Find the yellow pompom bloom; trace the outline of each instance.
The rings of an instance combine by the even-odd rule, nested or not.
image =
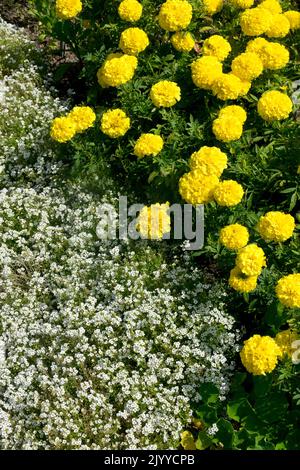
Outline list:
[[[134,22],[139,20],[142,14],[143,7],[142,6],[137,0],[123,0],[120,4],[118,8],[118,12],[121,19],[126,20],[124,21]]]
[[[266,336],[255,335],[248,339],[249,340],[244,341],[244,345],[240,353],[241,360],[243,365],[248,372],[254,375],[264,375],[273,371],[278,363],[278,359],[281,353],[280,349],[273,338]]]
[[[58,141],[56,142],[62,143],[66,142],[70,140],[75,136],[76,132],[76,124],[73,120],[73,119],[68,116],[63,116],[65,117],[59,117],[55,118],[52,122],[50,133],[50,135],[52,139]]]
[[[162,150],[163,146],[163,139],[158,135],[147,133],[143,134],[142,134],[136,142],[134,148],[134,154],[138,157],[140,158],[146,156],[155,156]]]
[[[229,0],[229,4],[242,9],[246,9],[251,8],[251,7],[254,3],[254,0]]]
[[[216,13],[218,13],[223,7],[224,1],[222,0],[202,0],[204,10],[207,14],[212,16],[213,15]]]
[[[219,35],[213,35],[206,39],[203,44],[203,54],[207,56],[212,56],[216,57],[219,61],[224,61],[231,51],[231,45],[226,39]]]
[[[261,236],[264,240],[268,242],[272,241],[277,242],[283,242],[287,240],[292,237],[295,226],[295,220],[290,214],[286,214],[282,212],[276,211],[269,211],[264,216],[260,217],[257,228]]]
[[[190,431],[183,431],[181,434],[181,439],[180,443],[184,450],[196,450],[196,447],[193,435]]]
[[[249,41],[248,46],[247,44],[246,52],[253,52],[257,54],[260,58],[263,64],[264,68],[274,70],[280,69],[284,67],[288,63],[289,59],[289,52],[287,48],[281,44],[274,42],[270,42],[262,38],[256,38],[253,40]]]
[[[164,3],[163,3],[160,9],[158,17],[159,24],[164,30],[174,32],[179,30],[184,29],[190,24],[192,17],[192,7],[190,3],[186,0],[168,0]]]
[[[239,78],[244,81],[251,81],[258,77],[258,76],[262,74],[263,70],[263,64],[258,54],[251,52],[246,52],[237,56],[232,62],[231,67],[233,74]]]
[[[101,131],[105,134],[112,138],[117,138],[121,137],[126,134],[126,133],[130,127],[130,119],[123,110],[119,109],[112,109],[114,110],[109,110],[105,112],[102,116],[101,121]]]
[[[212,86],[215,80],[222,75],[222,64],[216,57],[210,56],[204,56],[194,61],[191,66],[192,72],[192,79],[195,85],[200,88],[207,89],[211,89]]]
[[[73,121],[75,124],[76,128],[76,132],[83,132],[94,125],[96,119],[96,115],[92,109],[93,108],[91,108],[87,106],[75,106],[69,114],[69,116]]]
[[[293,104],[290,98],[285,94],[281,92],[275,90],[271,90],[264,93],[260,98],[257,105],[258,113],[264,120],[269,121],[273,121],[285,119],[288,117],[292,110]]]
[[[264,0],[256,7],[258,8],[262,8],[266,9],[272,13],[273,14],[277,14],[282,12],[282,9],[280,3],[276,0]]]
[[[240,184],[235,181],[231,180],[224,180],[226,181],[219,182],[214,191],[213,197],[217,203],[221,206],[225,206],[230,207],[234,206],[241,202],[242,198],[243,198],[244,192],[243,188]]]
[[[151,87],[150,98],[154,105],[158,107],[171,107],[175,105],[181,98],[181,91],[179,86],[175,82],[163,80],[155,84]]]
[[[236,260],[236,265],[244,275],[249,276],[259,276],[262,270],[262,268],[266,266],[266,260],[265,255],[263,250],[254,243],[253,243],[246,246],[239,250]]]
[[[97,71],[97,76],[99,84],[103,87],[117,87],[128,82],[133,78],[138,62],[136,57],[125,54],[118,53],[114,54],[110,54],[105,61],[101,68]]]
[[[229,286],[238,292],[243,293],[247,293],[251,292],[255,290],[257,286],[257,276],[246,276],[240,271],[238,267],[234,267],[230,272],[229,282]]]
[[[280,302],[287,307],[292,308],[300,308],[300,273],[295,274],[291,274],[283,277],[278,281],[276,288],[276,294]]]
[[[243,124],[244,124],[247,118],[247,114],[245,110],[240,106],[236,105],[230,105],[221,109],[218,116],[219,118],[228,117],[232,118],[236,118]]]
[[[56,0],[56,15],[60,18],[65,20],[66,19],[71,19],[77,16],[82,10],[82,4],[81,0]]]
[[[136,55],[141,52],[144,51],[149,44],[149,40],[147,35],[142,29],[133,27],[125,30],[121,33],[119,44],[120,49],[126,54],[132,55]]]
[[[226,167],[227,169],[227,158],[226,154],[216,147],[203,146],[197,151],[192,154],[189,161],[190,168],[193,170],[197,169],[202,172],[202,174],[207,176],[211,175],[215,175],[219,178]]]
[[[188,203],[194,205],[200,204],[204,204],[213,201],[213,196],[214,190],[218,184],[219,180],[216,175],[205,176],[201,171],[196,169],[189,172],[185,174],[180,178],[179,185],[179,192],[183,199]]]
[[[265,32],[268,37],[273,38],[282,38],[286,36],[289,33],[290,29],[290,24],[288,19],[282,14],[275,14],[277,15],[273,15],[270,25]]]
[[[247,228],[240,224],[236,223],[235,224],[231,224],[221,229],[220,234],[220,243],[228,249],[236,251],[246,246],[249,240],[249,233]]]
[[[295,30],[300,28],[300,12],[291,10],[290,10],[283,13],[284,15],[288,20],[290,24],[290,29]]]
[[[291,359],[292,355],[296,348],[292,347],[293,342],[298,340],[299,338],[296,332],[291,330],[292,329],[288,329],[278,333],[275,338],[276,343],[280,349],[281,353],[280,355],[280,359],[285,358],[283,357],[287,356]]]
[[[170,216],[168,212],[169,207],[169,203],[162,204],[156,203],[148,207],[146,206],[141,210],[139,215],[137,219],[137,223],[136,227],[139,232],[143,238],[154,240],[158,240],[162,239],[164,235],[169,233],[171,229],[171,220]]]
[[[239,139],[243,132],[243,123],[236,117],[228,115],[225,115],[214,120],[212,126],[212,130],[215,136],[219,141],[228,142],[234,141]]]
[[[240,25],[242,30],[245,35],[252,36],[258,36],[263,34],[267,31],[271,24],[273,16],[269,11],[263,8],[251,8],[253,9],[248,9],[243,12],[240,17]]]
[[[227,74],[223,73],[217,77],[214,81],[211,88],[214,94],[220,99],[224,101],[229,99],[233,100],[236,99],[243,94],[243,85],[241,79],[233,74]]]
[[[187,52],[191,51],[194,47],[195,43],[195,41],[191,33],[187,32],[175,32],[171,37],[171,42],[173,46],[177,51],[182,52]]]

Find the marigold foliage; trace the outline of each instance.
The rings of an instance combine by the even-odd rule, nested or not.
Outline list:
[[[99,84],[103,87],[117,87],[126,83],[132,79],[135,71],[138,64],[137,58],[133,56],[119,53],[115,53],[108,56],[101,68],[97,71],[97,76]]]
[[[134,153],[137,157],[141,158],[145,156],[155,156],[162,150],[163,146],[163,139],[158,135],[153,134],[149,133],[144,133],[146,134],[142,134],[136,142],[134,148]]]
[[[205,176],[200,170],[196,169],[185,174],[180,178],[179,185],[179,192],[183,199],[188,203],[193,205],[209,203],[213,200],[214,191],[219,182],[218,176],[214,175]]]
[[[219,239],[221,244],[230,250],[236,251],[246,246],[249,240],[249,234],[248,229],[239,223],[234,223],[236,224],[231,224],[226,226],[221,229]]]
[[[225,60],[228,55],[230,54],[231,50],[231,45],[226,39],[219,35],[212,35],[204,41],[203,46],[203,54],[207,56],[212,56],[216,57],[219,61],[221,61]]]
[[[293,104],[290,98],[285,94],[281,92],[274,90],[269,91],[265,91],[258,101],[257,108],[259,114],[264,120],[269,121],[275,121],[285,119],[288,117],[292,110]]]
[[[255,335],[250,338],[244,342],[244,345],[240,353],[241,360],[243,365],[249,373],[251,373],[254,375],[264,375],[273,371],[278,363],[278,358],[281,353],[280,349],[273,338],[266,336]]]
[[[258,54],[251,52],[245,52],[235,57],[235,58],[232,62],[231,67],[233,74],[239,78],[244,81],[251,81],[258,77],[263,71],[263,64]]]
[[[243,198],[244,192],[243,188],[240,184],[235,181],[231,180],[226,180],[219,183],[215,188],[213,196],[215,200],[220,206],[224,206],[231,207],[236,205],[241,202],[242,198]]]
[[[154,84],[151,88],[150,94],[150,98],[154,105],[158,107],[171,107],[175,105],[181,98],[181,91],[179,86],[174,82],[165,80]]]
[[[230,272],[230,276],[228,282],[230,287],[240,293],[247,293],[251,292],[255,290],[257,286],[257,276],[247,276],[242,273],[239,268],[235,266]]]
[[[134,22],[138,21],[141,17],[143,9],[142,5],[136,0],[123,0],[120,4],[118,8],[118,11],[120,18],[124,20],[130,22]]]
[[[240,249],[237,255],[236,261],[236,265],[244,275],[248,276],[259,276],[262,270],[266,265],[266,258],[263,250],[254,243],[252,243]]]
[[[240,17],[240,25],[242,30],[245,35],[252,36],[258,36],[264,34],[268,30],[271,25],[273,16],[267,9],[261,8],[251,8],[253,9],[248,9],[243,12]]]
[[[60,143],[64,143],[70,140],[75,136],[76,132],[76,124],[73,119],[68,116],[64,116],[62,117],[58,117],[53,120],[51,127],[50,134],[51,138],[55,140]]]
[[[184,29],[190,24],[192,17],[192,7],[190,3],[186,0],[168,0],[164,3],[163,3],[160,9],[158,17],[159,24],[164,30],[174,32],[179,30]]]
[[[86,131],[86,130],[94,125],[96,119],[96,115],[93,110],[93,109],[87,106],[76,106],[70,111],[69,116],[72,120],[74,123],[76,127],[76,132],[80,133]]]
[[[192,154],[189,161],[190,168],[193,170],[197,169],[207,176],[214,175],[220,177],[222,173],[227,167],[227,158],[226,154],[216,147],[203,146],[197,151]]]
[[[171,221],[170,216],[168,212],[169,207],[169,203],[162,204],[156,203],[148,207],[146,206],[141,210],[137,220],[137,229],[140,233],[143,238],[154,240],[158,240],[162,239],[164,235],[169,233],[171,229]]]
[[[130,119],[123,110],[119,109],[112,109],[114,110],[109,110],[103,113],[101,120],[101,131],[105,134],[112,138],[118,138],[124,136],[130,127]]]
[[[56,15],[60,18],[64,20],[69,19],[71,19],[77,16],[82,10],[82,4],[81,0],[56,0]]]
[[[276,286],[276,294],[280,302],[285,306],[289,308],[300,308],[300,273],[292,274],[282,277],[278,282]]]
[[[277,242],[284,242],[292,237],[295,226],[295,221],[294,217],[289,214],[284,213],[279,211],[269,211],[264,216],[260,217],[257,228],[261,236],[265,241],[270,242],[272,241]]]
[[[293,353],[295,349],[296,348],[292,347],[293,342],[299,339],[298,334],[290,329],[286,329],[288,330],[281,331],[276,335],[275,339],[276,343],[280,349],[281,353],[280,355],[280,359],[282,359],[286,356],[290,358],[291,358]]]
[[[195,41],[191,33],[187,32],[175,32],[171,37],[171,42],[173,46],[177,51],[182,52],[187,52],[191,51],[194,47],[195,45]]]
[[[133,27],[134,28],[129,28],[123,31],[121,34],[119,45],[120,49],[126,54],[132,55],[136,55],[145,50],[149,44],[149,40],[147,35],[142,29]]]
[[[246,52],[253,52],[259,55],[265,69],[277,70],[282,68],[286,66],[289,60],[289,52],[287,48],[283,45],[275,42],[270,42],[263,38],[255,38],[247,44]]]
[[[192,72],[192,79],[194,83],[197,87],[209,90],[212,86],[215,80],[222,75],[222,64],[216,57],[212,56],[204,56],[194,61],[191,66]]]
[[[243,122],[239,118],[228,113],[214,120],[212,126],[212,130],[216,138],[220,141],[229,142],[237,140],[241,137],[243,130]]]

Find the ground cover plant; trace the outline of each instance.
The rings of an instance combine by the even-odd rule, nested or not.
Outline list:
[[[300,84],[299,45],[300,13],[295,2],[236,0],[107,1],[31,0],[30,9],[40,24],[40,34],[49,40],[54,58],[52,80],[58,88],[66,81],[75,89],[60,101],[51,96],[41,70],[31,68],[36,51],[32,44],[28,45],[32,59],[11,46],[11,26],[1,47],[4,119],[0,120],[0,136],[4,137],[2,206],[3,257],[4,272],[1,323],[3,347],[3,375],[0,406],[4,418],[0,434],[4,448],[89,449],[171,448],[198,449],[299,449],[299,365],[300,259],[299,224],[300,139],[299,122]],[[112,203],[116,210],[118,191],[148,206],[140,214],[137,229],[151,241],[106,243],[96,238],[95,231],[99,216],[97,205]],[[184,253],[176,241],[156,241],[172,229],[168,206],[175,203],[205,206],[205,244],[199,251]],[[29,113],[27,93],[36,98],[31,102],[41,111]],[[149,216],[153,210],[160,215],[159,226],[153,226]],[[52,395],[45,403],[42,389],[50,384]],[[7,91],[10,86],[18,91],[12,98]],[[31,84],[21,87],[26,73]],[[24,361],[27,379],[19,365]],[[18,343],[14,352],[8,345]],[[17,287],[17,297],[10,296]]]

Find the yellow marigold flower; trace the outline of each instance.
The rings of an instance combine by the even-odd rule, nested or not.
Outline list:
[[[273,121],[285,119],[288,117],[292,110],[293,104],[290,98],[285,94],[281,92],[274,90],[264,92],[258,102],[257,107],[259,115],[266,121]]]
[[[251,81],[261,75],[263,71],[263,64],[258,54],[251,52],[246,52],[237,56],[232,62],[231,67],[233,74],[239,78],[244,81]]]
[[[81,0],[56,0],[56,15],[60,18],[65,20],[66,19],[71,19],[77,16],[82,10],[82,4]]]
[[[96,116],[94,112],[91,107],[85,106],[75,106],[69,114],[69,116],[73,121],[75,124],[76,128],[76,132],[82,132],[93,126],[95,122],[96,118]]]
[[[149,40],[147,34],[140,28],[133,27],[125,30],[121,33],[119,44],[120,49],[126,54],[132,55],[136,55],[141,52],[144,51],[149,44]]]
[[[290,29],[295,30],[300,28],[300,12],[291,10],[290,10],[283,13],[284,15],[288,20],[290,24]]]
[[[262,38],[256,38],[253,40],[249,41],[248,46],[247,44],[246,52],[253,52],[257,54],[260,58],[263,64],[264,68],[274,70],[280,69],[284,67],[288,63],[289,59],[289,53],[288,49],[284,46],[278,43],[274,42],[270,42]]]
[[[194,205],[200,204],[204,204],[213,201],[213,196],[214,190],[218,184],[219,180],[216,175],[205,176],[201,171],[196,169],[189,172],[185,174],[180,178],[179,185],[179,192],[183,199],[188,203]]]
[[[194,47],[195,43],[195,41],[191,33],[187,32],[175,32],[171,37],[171,42],[173,46],[177,51],[182,52],[187,52],[191,51]]]
[[[212,126],[212,130],[216,138],[221,141],[225,142],[229,142],[237,140],[241,137],[243,130],[243,124],[238,117],[231,116],[229,115],[225,115],[214,120]]]
[[[282,9],[280,3],[276,0],[264,0],[256,7],[258,8],[262,8],[266,9],[272,13],[273,14],[277,14],[282,12]]]
[[[168,212],[169,207],[169,203],[162,204],[156,203],[148,207],[146,206],[141,210],[137,220],[136,228],[140,233],[143,238],[154,240],[158,240],[162,239],[164,235],[169,233],[171,229],[171,220],[170,216]]]
[[[192,79],[195,85],[200,88],[207,89],[211,89],[212,86],[215,80],[222,75],[222,64],[216,57],[210,56],[204,56],[194,61],[191,66],[192,72]]]
[[[108,86],[117,87],[126,83],[132,79],[138,63],[137,58],[134,56],[118,53],[109,55],[100,69],[98,70],[97,75],[99,84],[103,87],[110,87]]]
[[[229,282],[229,286],[238,292],[243,293],[247,293],[251,292],[256,289],[257,285],[257,276],[246,276],[240,271],[238,267],[234,267],[230,272]]]
[[[144,133],[146,134],[142,134],[136,142],[134,148],[134,154],[138,157],[151,156],[155,156],[162,150],[163,146],[163,139],[158,135],[153,134],[149,133]]]
[[[278,281],[276,288],[276,294],[280,302],[287,307],[292,308],[300,308],[300,273],[295,274],[291,274],[283,277]]]
[[[142,6],[137,0],[123,0],[120,4],[118,8],[118,12],[121,19],[126,20],[124,21],[134,22],[139,20],[142,14],[143,7]]]
[[[192,7],[190,3],[186,0],[168,0],[164,3],[163,3],[160,9],[158,18],[159,24],[164,30],[174,32],[179,30],[184,29],[190,24],[192,17]]]
[[[227,158],[226,154],[216,147],[203,146],[197,151],[192,154],[189,161],[190,168],[193,170],[197,169],[207,176],[211,175],[215,175],[219,178],[226,167],[227,169]]]
[[[231,180],[226,180],[218,183],[215,188],[213,196],[215,200],[220,206],[224,206],[231,207],[236,205],[241,202],[242,198],[243,198],[244,192],[243,188],[240,184],[235,181]]]
[[[223,7],[224,1],[222,0],[202,0],[204,10],[207,14],[212,16],[213,15],[216,13],[218,13]]]
[[[169,81],[164,80],[157,83],[152,86],[150,93],[150,98],[155,106],[160,107],[171,107],[175,105],[181,98],[181,91],[179,86],[175,82]]]
[[[228,105],[230,106],[223,107],[220,111],[218,116],[219,118],[228,117],[232,118],[232,117],[236,118],[243,124],[244,124],[247,118],[247,114],[245,110],[240,106],[236,105]]]
[[[236,265],[244,275],[249,276],[259,276],[262,270],[262,268],[266,266],[266,260],[265,255],[263,250],[254,243],[252,243],[240,249],[237,255],[236,261]]]
[[[277,14],[272,16],[272,19],[270,24],[265,33],[268,37],[273,38],[282,38],[286,36],[289,33],[290,29],[290,24],[288,19],[282,14]]]
[[[244,345],[240,353],[241,360],[243,365],[249,373],[251,373],[254,375],[264,375],[273,371],[278,363],[278,358],[280,355],[280,349],[273,338],[266,336],[255,335],[248,339],[249,340],[244,341]]]
[[[242,94],[243,86],[242,82],[239,77],[238,77],[233,74],[227,74],[223,73],[218,76],[214,81],[211,87],[214,94],[220,99],[225,101],[231,99],[233,100],[238,98]]]
[[[180,443],[184,450],[196,450],[196,447],[193,435],[190,431],[183,431],[181,434],[181,439]]]
[[[286,356],[290,357],[291,359],[292,355],[296,348],[293,347],[292,344],[299,339],[299,338],[296,332],[291,330],[292,329],[286,329],[288,330],[281,331],[276,335],[275,340],[276,343],[280,349],[281,353],[280,355],[280,359],[282,359]]]
[[[295,226],[295,220],[290,214],[286,214],[282,212],[276,211],[269,211],[264,216],[260,217],[257,228],[261,236],[264,240],[268,242],[272,241],[279,242],[283,242],[287,240],[292,237]]]
[[[248,9],[243,12],[240,17],[240,25],[242,30],[245,35],[252,36],[258,36],[265,33],[270,26],[272,21],[273,15],[267,10],[263,8],[251,8],[253,9]]]
[[[212,56],[216,57],[219,61],[224,61],[231,51],[231,45],[226,39],[219,35],[212,35],[204,41],[203,46],[203,54],[207,56]]]
[[[229,4],[242,9],[246,9],[251,8],[251,7],[254,3],[254,0],[229,0]]]
[[[251,87],[251,82],[247,81],[241,80],[241,85],[240,96],[246,96],[249,91]],[[229,74],[231,74],[230,72]]]
[[[247,228],[240,224],[236,223],[228,225],[221,229],[220,234],[220,243],[228,249],[236,251],[246,246],[249,240],[249,233]]]
[[[66,142],[70,140],[75,136],[76,132],[76,123],[69,116],[65,116],[63,117],[59,117],[55,118],[52,122],[50,134],[51,138],[55,140],[60,143],[62,143]]]
[[[123,110],[119,109],[112,109],[114,110],[109,110],[105,112],[102,116],[101,121],[101,131],[105,134],[112,138],[117,138],[121,137],[126,134],[126,133],[130,127],[130,119]]]

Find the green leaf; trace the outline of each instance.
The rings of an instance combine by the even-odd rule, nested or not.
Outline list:
[[[216,403],[219,399],[219,393],[218,388],[214,385],[210,383],[200,384],[200,394],[203,401],[207,404]]]
[[[198,434],[197,439],[195,443],[197,449],[200,450],[204,450],[210,446],[211,444],[212,446],[212,441],[209,437],[204,431],[200,431]]]
[[[233,444],[233,440],[234,430],[232,425],[229,421],[224,419],[225,418],[221,418],[217,421],[218,431],[215,436],[218,437],[219,441],[223,444],[225,449],[231,449]]]

